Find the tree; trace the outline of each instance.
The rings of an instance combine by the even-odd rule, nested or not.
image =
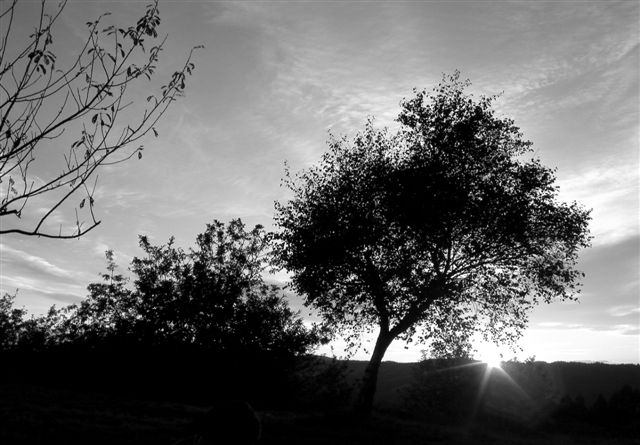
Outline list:
[[[116,345],[136,345],[144,348],[186,346],[219,352],[240,353],[271,353],[284,356],[292,356],[305,353],[321,340],[319,331],[306,328],[296,313],[289,308],[278,287],[266,284],[262,276],[270,244],[271,236],[259,225],[248,231],[240,219],[235,219],[227,225],[218,221],[208,224],[205,231],[197,236],[196,247],[187,252],[175,245],[172,237],[167,244],[155,246],[144,236],[140,236],[140,246],[146,255],[132,260],[131,269],[135,276],[130,287],[128,279],[117,273],[113,252],[106,251],[107,272],[101,274],[102,282],[89,284],[89,296],[78,305],[51,311],[48,315],[50,330],[60,344],[95,346]]]
[[[23,308],[14,308],[15,295],[5,293],[0,298],[0,351],[8,350],[14,348],[18,345],[20,336],[24,323],[24,318],[26,314],[26,310]]]
[[[289,308],[278,287],[268,285],[263,278],[271,244],[271,236],[260,224],[248,231],[240,219],[234,219],[227,225],[217,220],[206,226],[206,230],[196,238],[196,246],[187,253],[173,246],[173,239],[165,246],[152,246],[145,237],[141,237],[140,244],[147,254],[146,258],[134,258],[131,269],[137,276],[134,282],[140,302],[141,320],[149,324],[142,332],[150,332],[154,339],[165,337],[178,339],[182,342],[220,351],[262,351],[295,355],[303,353],[320,341],[319,333],[305,328],[300,318]]]
[[[400,129],[395,135],[374,128],[371,120],[349,145],[347,138],[332,138],[320,164],[284,179],[294,196],[284,204],[276,202],[276,224],[280,227],[278,253],[280,264],[292,273],[292,285],[336,332],[346,333],[352,345],[364,331],[379,330],[373,353],[364,375],[356,406],[364,414],[371,413],[379,366],[390,343],[395,339],[411,341],[415,333],[422,341],[444,337],[464,344],[477,330],[497,342],[514,341],[526,326],[528,309],[539,302],[576,298],[582,274],[575,268],[579,250],[589,245],[588,226],[589,212],[575,204],[558,203],[554,172],[536,159],[525,158],[533,150],[511,119],[497,117],[491,105],[495,97],[475,98],[464,91],[470,83],[461,79],[456,71],[431,92],[416,91],[415,97],[401,102]]]
[[[20,308],[15,308],[14,303],[16,295],[5,293],[0,299],[0,352],[22,350],[34,351],[41,350],[47,346],[51,338],[51,329],[53,326],[51,322],[57,315],[57,311],[53,307],[46,316],[38,317],[31,316],[27,319],[27,311],[24,307]]]
[[[158,41],[159,12],[157,1],[150,5],[135,25],[121,28],[105,23],[107,14],[87,23],[87,38],[70,62],[61,68],[54,47],[53,30],[66,5],[65,0],[50,16],[43,0],[36,26],[24,45],[16,33],[14,18],[17,14],[18,0],[13,0],[5,10],[0,10],[0,29],[3,33],[0,48],[0,233],[44,236],[54,238],[78,238],[100,224],[94,212],[96,182],[88,183],[102,167],[122,162],[136,156],[141,159],[143,146],[138,143],[149,132],[159,135],[155,126],[172,102],[184,93],[186,76],[191,74],[195,66],[191,61],[192,49],[183,65],[158,92],[147,97],[147,105],[136,113],[132,108],[131,89],[145,79],[152,80],[166,37]],[[69,227],[51,227],[54,216],[69,213],[75,213],[75,222]],[[65,148],[61,136],[65,132],[78,132],[69,148]]]
[[[239,219],[226,224],[214,220],[200,236],[192,249],[182,250],[171,239],[168,244],[154,245],[144,236],[139,240],[144,253],[130,263],[131,281],[119,273],[112,253],[107,251],[107,268],[98,282],[88,285],[88,297],[78,304],[51,310],[44,316],[25,318],[26,310],[13,308],[13,296],[0,297],[0,359],[15,366],[0,367],[0,378],[16,382],[38,380],[37,370],[49,369],[52,374],[51,380],[81,388],[92,388],[157,397],[160,387],[163,398],[204,402],[219,397],[247,398],[284,404],[292,402],[290,391],[295,382],[293,373],[300,356],[307,353],[324,339],[320,330],[306,327],[298,313],[291,309],[279,288],[265,282],[262,272],[267,265],[272,237],[260,225],[248,230]],[[79,376],[76,369],[85,370]]]
[[[113,251],[107,249],[105,253],[107,264],[107,272],[100,274],[102,282],[88,284],[87,289],[90,295],[77,305],[73,304],[59,310],[52,308],[47,316],[55,344],[80,344],[93,346],[116,341],[127,342],[135,338],[135,326],[138,321],[137,300],[136,294],[127,287],[129,279],[116,272],[117,267]]]

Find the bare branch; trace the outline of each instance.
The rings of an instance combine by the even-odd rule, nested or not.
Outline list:
[[[43,0],[35,29],[28,44],[10,55],[9,42],[14,13],[20,2],[15,0],[0,15],[0,24],[4,34],[0,51],[0,81],[7,74],[13,82],[1,82],[2,98],[0,102],[0,183],[6,182],[0,188],[0,234],[16,234],[57,238],[78,238],[100,224],[94,213],[98,169],[105,166],[124,162],[141,153],[140,141],[155,127],[173,101],[184,94],[186,76],[191,74],[195,66],[191,61],[194,48],[190,51],[184,64],[156,94],[151,94],[135,119],[134,101],[126,99],[127,87],[144,79],[152,80],[158,59],[167,37],[163,37],[147,51],[144,44],[158,39],[157,28],[160,22],[157,1],[147,6],[145,13],[134,25],[120,28],[114,25],[101,26],[109,12],[87,23],[87,37],[79,52],[66,68],[58,69],[53,48],[52,29],[67,3],[62,3],[51,17],[45,14],[45,0]],[[47,222],[53,215],[62,213],[64,204],[81,192],[85,195],[73,209],[76,219],[72,233],[64,233],[62,228],[49,232]],[[35,177],[29,168],[39,163],[44,148],[58,153],[62,166],[45,177]],[[46,197],[49,203],[43,216],[28,215],[30,200],[39,196]],[[64,132],[79,130],[79,137],[67,148],[63,149],[55,142]],[[87,227],[81,219],[82,214],[89,215],[91,223]],[[93,175],[95,180],[91,189],[85,184]],[[53,103],[60,104],[53,112],[50,107]],[[52,163],[49,154],[46,163]],[[8,55],[12,59],[4,63]]]

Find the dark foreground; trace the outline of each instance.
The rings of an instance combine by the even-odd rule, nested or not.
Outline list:
[[[83,392],[76,389],[58,389],[28,384],[5,384],[0,385],[0,443],[5,445],[64,444],[141,444],[168,445],[189,434],[194,420],[205,412],[206,407],[187,404],[135,399],[120,395]],[[388,412],[376,412],[372,419],[365,421],[354,419],[347,409],[321,412],[258,411],[263,425],[263,436],[259,444],[315,444],[496,444],[640,444],[640,438],[630,434],[587,424],[532,426],[514,425],[497,421],[479,421],[445,425],[438,422],[410,420],[398,413]]]

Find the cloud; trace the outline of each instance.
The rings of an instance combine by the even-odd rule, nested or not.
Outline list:
[[[585,327],[582,324],[578,323],[573,323],[551,322],[541,322],[536,325],[543,328],[549,328],[572,329],[577,329]]]
[[[592,332],[608,332],[623,335],[636,335],[637,330],[640,329],[637,324],[618,324],[604,325],[586,326],[581,323],[544,322],[540,322],[530,328],[534,330],[539,329],[552,329],[560,331],[572,331],[581,332],[585,330]]]
[[[7,292],[11,294],[17,290],[16,304],[28,306],[30,312],[37,314],[41,313],[53,304],[57,303],[72,304],[81,301],[85,294],[85,287],[76,283],[53,283],[30,276],[18,275],[9,277],[5,276],[2,280],[2,292]]]
[[[79,301],[85,293],[86,283],[82,280],[86,277],[84,273],[76,273],[53,263],[46,259],[9,246],[4,242],[0,246],[0,268],[2,272],[0,283],[0,291],[11,293],[18,289],[17,304],[26,304],[30,311],[40,312],[55,302],[72,303]]]
[[[615,317],[625,317],[631,315],[638,314],[640,317],[640,307],[632,305],[623,305],[621,306],[616,306],[609,308],[608,313]]]
[[[640,290],[638,271],[639,267],[640,236],[635,235],[613,243],[596,245],[582,253],[578,268],[584,272],[583,287],[578,302],[553,303],[536,307],[531,314],[530,326],[534,327],[568,329],[582,328],[591,330],[617,332],[617,333],[630,332],[635,327],[640,326],[640,315],[638,311]]]
[[[45,259],[11,247],[5,244],[0,244],[0,249],[2,253],[0,260],[3,264],[3,269],[12,265],[19,265],[22,269],[44,277],[58,279],[62,278],[67,279],[71,277],[72,273],[53,264]]]
[[[581,361],[588,360],[618,363],[640,363],[640,343],[637,335],[629,335],[628,331],[616,330],[596,330],[585,328],[566,329],[551,327],[533,328],[526,331],[524,336],[518,343],[523,349],[521,356],[526,357],[535,355],[538,360],[551,361],[568,361],[572,360]]]
[[[591,233],[594,237],[593,244],[597,245],[623,242],[639,234],[639,228],[637,218],[639,210],[638,163],[630,159],[627,163],[610,165],[604,162],[572,175],[568,175],[558,180],[558,184],[560,188],[559,198],[563,201],[570,202],[575,200],[588,209],[592,209],[590,227]]]

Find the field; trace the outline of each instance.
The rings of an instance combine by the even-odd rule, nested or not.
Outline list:
[[[403,391],[410,387],[415,375],[415,365],[386,362],[382,369],[376,411],[371,419],[359,419],[346,407],[319,410],[307,409],[302,410],[259,408],[258,414],[262,421],[263,436],[259,444],[332,444],[564,444],[640,444],[640,439],[628,428],[613,429],[584,422],[519,422],[507,417],[478,413],[476,417],[453,422],[411,414],[401,403]],[[5,381],[0,387],[0,443],[9,445],[62,444],[141,444],[168,445],[189,435],[193,421],[205,412],[206,405],[162,401],[160,396],[152,400],[120,394],[57,387],[51,382],[13,384]],[[569,379],[562,386],[569,394],[591,385],[591,390],[584,398],[591,398],[592,392],[603,393],[624,383],[640,386],[640,367],[628,365],[619,366],[596,364],[544,364],[555,372],[554,379]],[[363,362],[348,362],[348,378],[356,379],[363,366]],[[488,392],[501,391],[500,381],[496,381]],[[502,397],[494,398],[492,404],[501,403]]]

